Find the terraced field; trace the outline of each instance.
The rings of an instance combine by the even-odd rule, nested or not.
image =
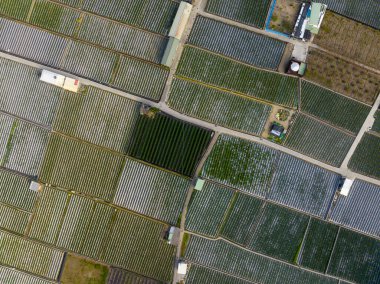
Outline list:
[[[335,126],[343,128],[356,134],[360,131],[360,129],[369,113],[371,107],[345,97],[339,94],[304,80],[302,80],[301,103],[301,110],[304,112],[321,119]]]
[[[194,47],[186,46],[177,69],[177,75],[185,77],[211,85],[243,94],[256,98],[293,108],[297,107],[297,87],[298,83],[297,78],[289,76],[285,76],[277,73],[260,70],[235,61]]]
[[[354,137],[344,132],[327,125],[301,113],[299,113],[293,125],[291,126],[290,131],[285,142],[285,146],[295,150],[316,159],[337,167],[341,165],[354,140]]]
[[[140,115],[133,133],[133,139],[129,142],[127,153],[131,156],[187,176],[192,176],[201,156],[211,140],[212,133],[209,131],[173,118],[161,113],[156,113],[152,118],[144,115]]]
[[[265,124],[272,108],[270,105],[265,104],[227,92],[222,91],[189,81],[180,79],[175,79],[172,85],[168,102],[168,105],[172,108],[187,115],[229,128],[238,130],[252,134],[259,135],[263,132]]]
[[[206,181],[205,185],[201,191],[194,191],[190,203],[186,217],[186,229],[195,232],[205,235],[216,237],[224,220],[227,211],[232,201],[234,192],[227,188]]]
[[[240,22],[257,27],[262,28],[264,27],[267,15],[271,1],[267,0],[260,1],[255,3],[249,0],[210,0],[207,2],[206,11],[213,14],[214,14]]]
[[[241,139],[234,137],[225,135],[221,135],[218,139],[206,161],[202,169],[201,175],[207,178],[226,185],[230,186],[261,196],[265,196],[268,190],[273,172],[274,163],[277,152],[270,148]]]
[[[264,68],[276,70],[282,58],[283,53],[286,47],[286,43],[258,34],[220,22],[200,16],[198,16],[192,29],[188,42],[193,45],[210,50],[217,53],[227,56],[246,63]],[[209,37],[210,34],[214,35],[213,37]]]
[[[380,136],[373,135],[367,132],[362,138],[349,162],[348,167],[354,171],[362,174],[376,178],[380,179],[380,168],[378,164],[380,158],[380,154],[379,150],[380,146]]]

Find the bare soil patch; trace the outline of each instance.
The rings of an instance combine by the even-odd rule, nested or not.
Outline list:
[[[314,43],[323,48],[330,51],[335,52],[369,66],[380,70],[380,31],[372,28],[329,11],[325,15],[319,34],[314,37]]]
[[[348,96],[368,104],[373,105],[377,95],[380,91],[380,75],[370,71],[357,65],[318,50],[310,48],[307,60],[308,65],[305,78],[344,95]]]
[[[301,1],[287,0],[277,0],[276,4],[271,20],[270,24],[270,28],[277,31],[288,34],[291,34],[293,30],[296,21],[301,5]]]

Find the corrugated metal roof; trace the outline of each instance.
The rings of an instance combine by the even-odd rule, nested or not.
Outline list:
[[[111,85],[115,87],[137,95],[152,99],[158,101],[162,94],[165,87],[166,81],[169,74],[169,70],[160,66],[147,63],[142,61],[127,57],[121,56],[119,67],[115,80]]]
[[[128,284],[158,284],[162,282],[160,282],[156,280],[150,279],[140,275],[124,270],[116,268],[111,268],[108,277],[107,284],[123,284],[121,283]]]
[[[40,81],[40,70],[26,65],[2,58],[0,61],[0,78],[1,82],[0,87],[0,93],[2,94],[0,98],[0,109],[4,111],[32,121],[40,124],[51,125],[58,106],[59,97],[62,92],[62,89],[57,87]]]
[[[44,182],[91,195],[107,200],[111,200],[115,191],[119,175],[122,169],[124,158],[121,154],[114,153],[101,148],[53,133],[51,136],[42,167],[40,178]]]
[[[360,180],[355,180],[347,197],[340,195],[333,210],[330,220],[336,223],[344,225],[378,237],[380,236],[380,218],[377,217],[380,216],[380,187],[370,183]]]
[[[14,174],[5,170],[0,170],[0,202],[31,212],[34,206],[34,204],[37,198],[37,193],[33,191],[29,190],[30,181],[28,178]]]
[[[192,262],[212,268],[247,280],[264,284],[285,284],[304,283],[323,284],[327,283],[336,284],[336,280],[323,275],[304,270],[295,266],[261,256],[237,247],[222,240],[213,241],[211,240],[192,235],[186,249],[185,258]]]
[[[82,21],[78,35],[78,38],[98,44],[107,48],[119,51],[140,58],[157,63],[160,63],[164,51],[168,41],[165,37],[151,33],[138,29],[121,24],[119,24],[109,20],[89,14],[85,14]]]
[[[23,211],[18,210],[12,207],[9,207],[0,203],[0,227],[4,228],[8,230],[13,231],[20,234],[24,234],[29,218],[31,214]]]
[[[178,3],[170,0],[155,0],[153,5],[150,0],[130,0],[118,1],[90,0],[83,0],[83,9],[95,13],[135,26],[155,32],[164,34],[168,33],[178,7]]]
[[[340,175],[334,173],[289,155],[281,153],[277,164],[268,198],[276,202],[323,218],[327,213],[329,207],[339,183]]]
[[[224,55],[246,63],[264,68],[276,70],[281,61],[283,53],[286,47],[286,43],[272,38],[230,25],[211,19],[200,16],[198,16],[192,29],[189,39],[188,38],[189,43]]]
[[[252,100],[244,98],[234,94],[222,91],[199,84],[184,80],[179,79],[175,79],[172,84],[168,103],[171,107],[180,112],[194,117],[230,128],[257,135],[259,135],[263,132],[266,121],[271,111],[272,106]]]
[[[87,91],[80,95],[66,91],[61,98],[58,111],[54,121],[53,129],[59,132],[67,134],[120,152],[124,152],[128,141],[132,135],[137,119],[139,115],[140,103],[125,98],[93,87],[89,86]]]
[[[68,43],[68,39],[63,38],[56,35],[15,22],[2,18],[0,18],[0,38],[2,39],[0,42],[0,50],[33,60],[50,66],[57,67],[63,55],[65,49]]]
[[[154,168],[133,160],[127,158],[113,202],[118,205],[140,213],[169,223],[175,225],[182,210],[191,181],[177,175]]]
[[[57,280],[64,254],[63,252],[23,238],[1,231],[0,232],[0,245],[2,249],[0,253],[0,262],[5,265],[51,279]],[[30,261],[26,261],[27,258]]]
[[[0,283],[11,283],[18,284],[16,283],[33,284],[51,284],[55,283],[48,280],[44,279],[38,277],[21,271],[15,270],[15,269],[2,266],[0,266]]]
[[[111,78],[112,73],[116,65],[118,58],[117,54],[94,46],[76,41],[72,41],[69,47],[66,55],[61,67],[69,72],[85,77],[92,79],[99,82],[108,84]]]

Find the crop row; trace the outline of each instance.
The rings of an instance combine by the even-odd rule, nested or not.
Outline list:
[[[367,117],[371,108],[368,106],[343,96],[339,94],[304,80],[302,81],[301,102],[301,110],[304,112],[317,117],[335,126],[343,128],[356,134],[360,131],[360,129]]]
[[[227,284],[231,283],[238,284],[252,284],[253,282],[244,281],[244,280],[213,270],[205,267],[193,264],[191,264],[191,266],[187,276],[186,277],[186,283],[190,284],[205,283],[210,283]]]
[[[290,129],[290,131],[285,142],[285,146],[295,150],[318,160],[325,162],[334,166],[339,167],[343,161],[351,146],[354,141],[354,137],[340,130],[334,128],[304,114],[299,113]]]
[[[297,89],[298,81],[296,77],[287,76],[272,72],[257,69],[224,57],[194,47],[186,46],[177,70],[177,75],[186,77],[218,87],[241,93],[249,96],[289,107],[297,107]]]
[[[282,58],[286,45],[285,43],[263,35],[252,32],[223,23],[215,20],[199,16],[198,16],[192,29],[192,31],[188,40],[189,43],[235,59],[246,63],[264,68],[276,70]]]
[[[172,84],[168,103],[170,107],[180,112],[215,124],[253,134],[259,135],[263,132],[266,121],[272,109],[270,105],[265,104],[229,93],[181,79],[175,79]]]
[[[372,127],[372,131],[374,131],[380,134],[380,110],[378,110],[377,112],[376,110],[375,117],[375,121]]]
[[[0,44],[0,50],[9,51],[13,54],[54,67],[63,69],[67,71],[102,83],[109,84],[115,87],[140,96],[144,96],[155,100],[159,99],[164,88],[168,74],[168,69],[136,59],[124,56],[112,51],[99,48],[92,45],[67,38],[2,18],[0,18],[0,35],[3,39]],[[150,81],[150,85],[145,83]]]
[[[57,283],[44,279],[43,279],[27,273],[3,266],[0,266],[0,278],[3,283],[18,283],[39,284],[52,284]]]
[[[380,152],[379,150],[380,146],[380,137],[376,135],[371,134],[367,132],[364,135],[358,145],[354,153],[349,162],[348,167],[354,171],[371,177],[380,178],[380,166],[379,168]]]
[[[52,188],[46,187],[42,193],[40,201],[33,220],[29,235],[31,237],[77,253],[115,265],[140,274],[165,281],[170,281],[172,272],[171,267],[175,252],[175,247],[168,244],[160,238],[166,226],[154,221],[123,211],[102,203],[98,203],[91,199]]]
[[[0,227],[10,231],[12,231],[19,234],[23,234],[26,229],[31,214],[23,211],[18,210],[12,207],[7,206],[0,203]]]
[[[116,283],[126,283],[147,284],[161,284],[158,281],[144,277],[144,276],[140,275],[124,270],[116,268],[111,268],[107,279],[109,284]]]
[[[152,118],[146,115],[139,116],[132,138],[128,146],[127,154],[131,156],[187,176],[192,176],[200,158],[210,142],[212,134],[210,131],[182,121],[174,119],[162,113],[155,113]]]
[[[227,18],[250,25],[262,28],[264,27],[268,12],[271,1],[267,0],[257,1],[253,2],[249,0],[209,0],[207,2],[206,11],[210,13],[219,15],[223,17]]]
[[[179,217],[185,202],[187,192],[191,183],[186,179],[182,177],[144,164],[135,160],[127,159],[122,172],[113,203],[134,211],[163,221],[175,225]]]

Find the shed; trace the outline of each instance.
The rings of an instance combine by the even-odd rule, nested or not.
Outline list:
[[[171,66],[177,51],[179,44],[179,40],[176,38],[170,37],[164,53],[161,63],[162,64],[168,67],[172,67]]]
[[[327,7],[327,5],[320,3],[312,3],[311,8],[310,14],[306,27],[307,30],[314,34],[318,34],[320,27],[326,11]]]
[[[344,196],[348,196],[350,190],[354,181],[354,179],[351,179],[345,178],[342,186],[340,190],[340,194]]]
[[[41,186],[38,182],[32,181],[31,182],[29,188],[31,190],[35,192],[39,192],[41,188]]]
[[[66,77],[65,80],[63,87],[66,90],[77,93],[79,89],[80,85],[80,84],[79,80]]]
[[[187,271],[187,263],[186,263],[182,261],[178,263],[178,274],[182,275],[186,275]]]
[[[283,133],[285,129],[284,128],[284,127],[276,123],[273,123],[271,127],[270,134],[275,135],[273,136],[280,137]]]
[[[169,33],[169,37],[171,37],[175,38],[179,40],[181,38],[184,31],[187,25],[187,23],[189,19],[192,7],[192,5],[183,1],[180,4],[175,17]]]
[[[63,87],[65,80],[65,76],[55,73],[51,72],[47,70],[42,70],[40,78],[40,80],[46,83],[48,83],[59,87]]]
[[[201,179],[197,179],[196,185],[195,185],[194,189],[200,191],[201,191],[204,185],[205,181]]]

